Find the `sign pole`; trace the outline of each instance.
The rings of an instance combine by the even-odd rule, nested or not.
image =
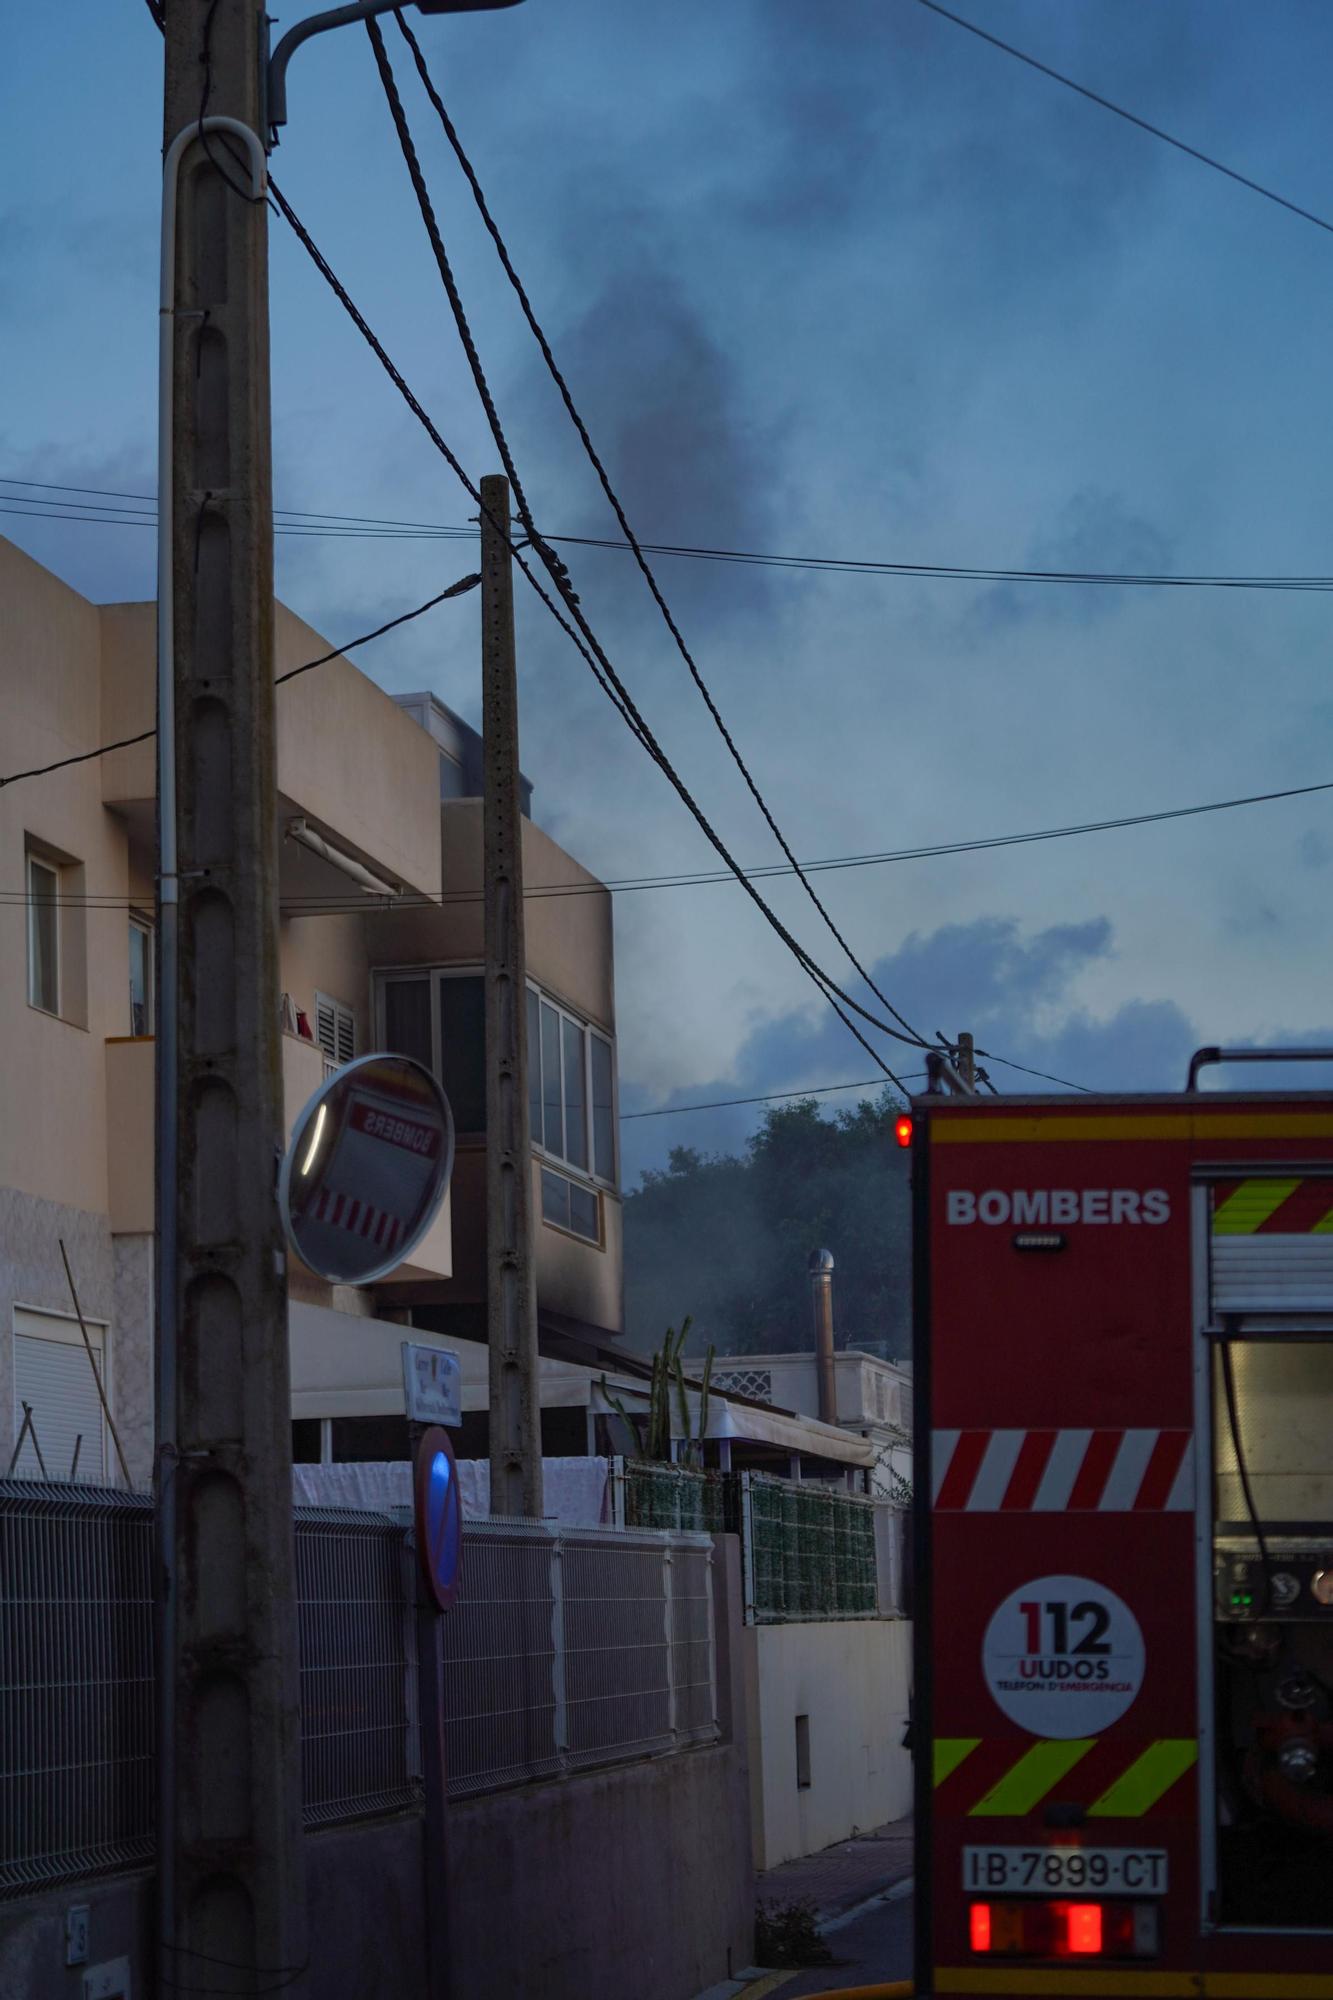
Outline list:
[[[414,1414],[410,1357],[427,1351],[404,1344],[404,1366],[409,1385],[408,1424],[413,1470],[419,1716],[424,1786],[423,1852],[423,1894],[428,1990],[432,2000],[449,2000],[451,1988],[447,1819],[447,1764],[442,1671],[441,1616],[458,1589],[462,1523],[457,1468],[446,1432],[436,1425],[421,1423]]]
[[[428,1994],[431,2000],[450,2000],[452,1989],[450,1946],[447,1819],[447,1765],[442,1676],[440,1611],[432,1600],[419,1560],[414,1567],[419,1726],[424,1790],[423,1833],[423,1920]],[[415,1469],[428,1426],[408,1418],[409,1461]]]

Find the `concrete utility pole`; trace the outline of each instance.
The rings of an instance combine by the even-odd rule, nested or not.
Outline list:
[[[164,715],[160,904],[165,941],[159,1050],[158,1244],[160,1645],[159,1991],[176,1995],[305,1991],[306,1933],[285,1259],[275,1196],[275,1164],[283,1133],[278,1017],[272,535],[266,207],[241,133],[193,136],[206,112],[259,133],[263,0],[166,0],[167,198],[177,186],[173,258],[164,256],[165,376],[174,385],[160,469],[172,540],[159,579],[163,686],[174,690],[175,732]]]
[[[521,801],[508,480],[496,474],[481,481],[484,792],[484,906],[487,1096],[487,1323],[489,1359],[490,1507],[492,1514],[542,1516],[543,1506],[535,1268],[531,1219],[532,1170],[528,1086]]]

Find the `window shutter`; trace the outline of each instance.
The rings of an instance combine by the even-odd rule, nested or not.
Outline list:
[[[356,1052],[355,1016],[353,1010],[317,991],[315,998],[315,1038],[325,1057],[326,1075],[333,1068],[352,1060]]]
[[[336,1024],[337,1009],[334,1003],[322,995],[316,994],[316,1039],[325,1056],[333,1063],[337,1060]]]
[[[32,1423],[49,1479],[68,1480],[73,1462],[76,1437],[80,1439],[77,1475],[79,1482],[103,1483],[107,1481],[103,1416],[92,1368],[77,1327],[72,1340],[65,1336],[65,1322],[53,1322],[61,1329],[58,1338],[22,1329],[40,1327],[42,1316],[20,1311],[15,1314],[14,1358],[15,1378],[15,1438],[22,1426],[24,1401],[32,1407]],[[15,1469],[18,1477],[41,1478],[41,1470],[29,1431]],[[99,1327],[89,1326],[89,1335],[100,1367],[105,1373],[104,1348]]]

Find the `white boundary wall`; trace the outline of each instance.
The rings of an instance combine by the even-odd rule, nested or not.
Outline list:
[[[911,1760],[903,1744],[911,1679],[912,1624],[901,1618],[790,1623],[747,1627],[741,1635],[746,1675],[752,1825],[756,1868],[762,1871],[906,1815],[912,1807]],[[797,1783],[797,1716],[808,1717],[809,1784]]]

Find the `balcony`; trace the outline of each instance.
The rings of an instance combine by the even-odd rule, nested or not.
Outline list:
[[[154,1185],[155,1043],[152,1037],[108,1038],[106,1046],[107,1130],[110,1228],[113,1234],[150,1234],[154,1228]],[[324,1077],[324,1056],[316,1045],[285,1033],[280,1039],[286,1135]],[[448,1277],[452,1270],[451,1206],[447,1196],[436,1219],[411,1258],[382,1282],[388,1284]]]
[[[428,733],[350,661],[340,656],[278,688],[276,700],[276,751],[280,822],[300,817],[375,876],[434,898],[440,894],[439,750]],[[145,603],[102,607],[102,734],[109,741],[152,729],[155,695],[154,605]],[[148,741],[109,754],[101,761],[102,802],[116,810],[148,852],[154,843],[155,745]],[[280,893],[285,902],[349,894],[347,874],[284,841],[281,852]],[[280,674],[329,652],[329,642],[279,603],[275,605],[275,669]]]

